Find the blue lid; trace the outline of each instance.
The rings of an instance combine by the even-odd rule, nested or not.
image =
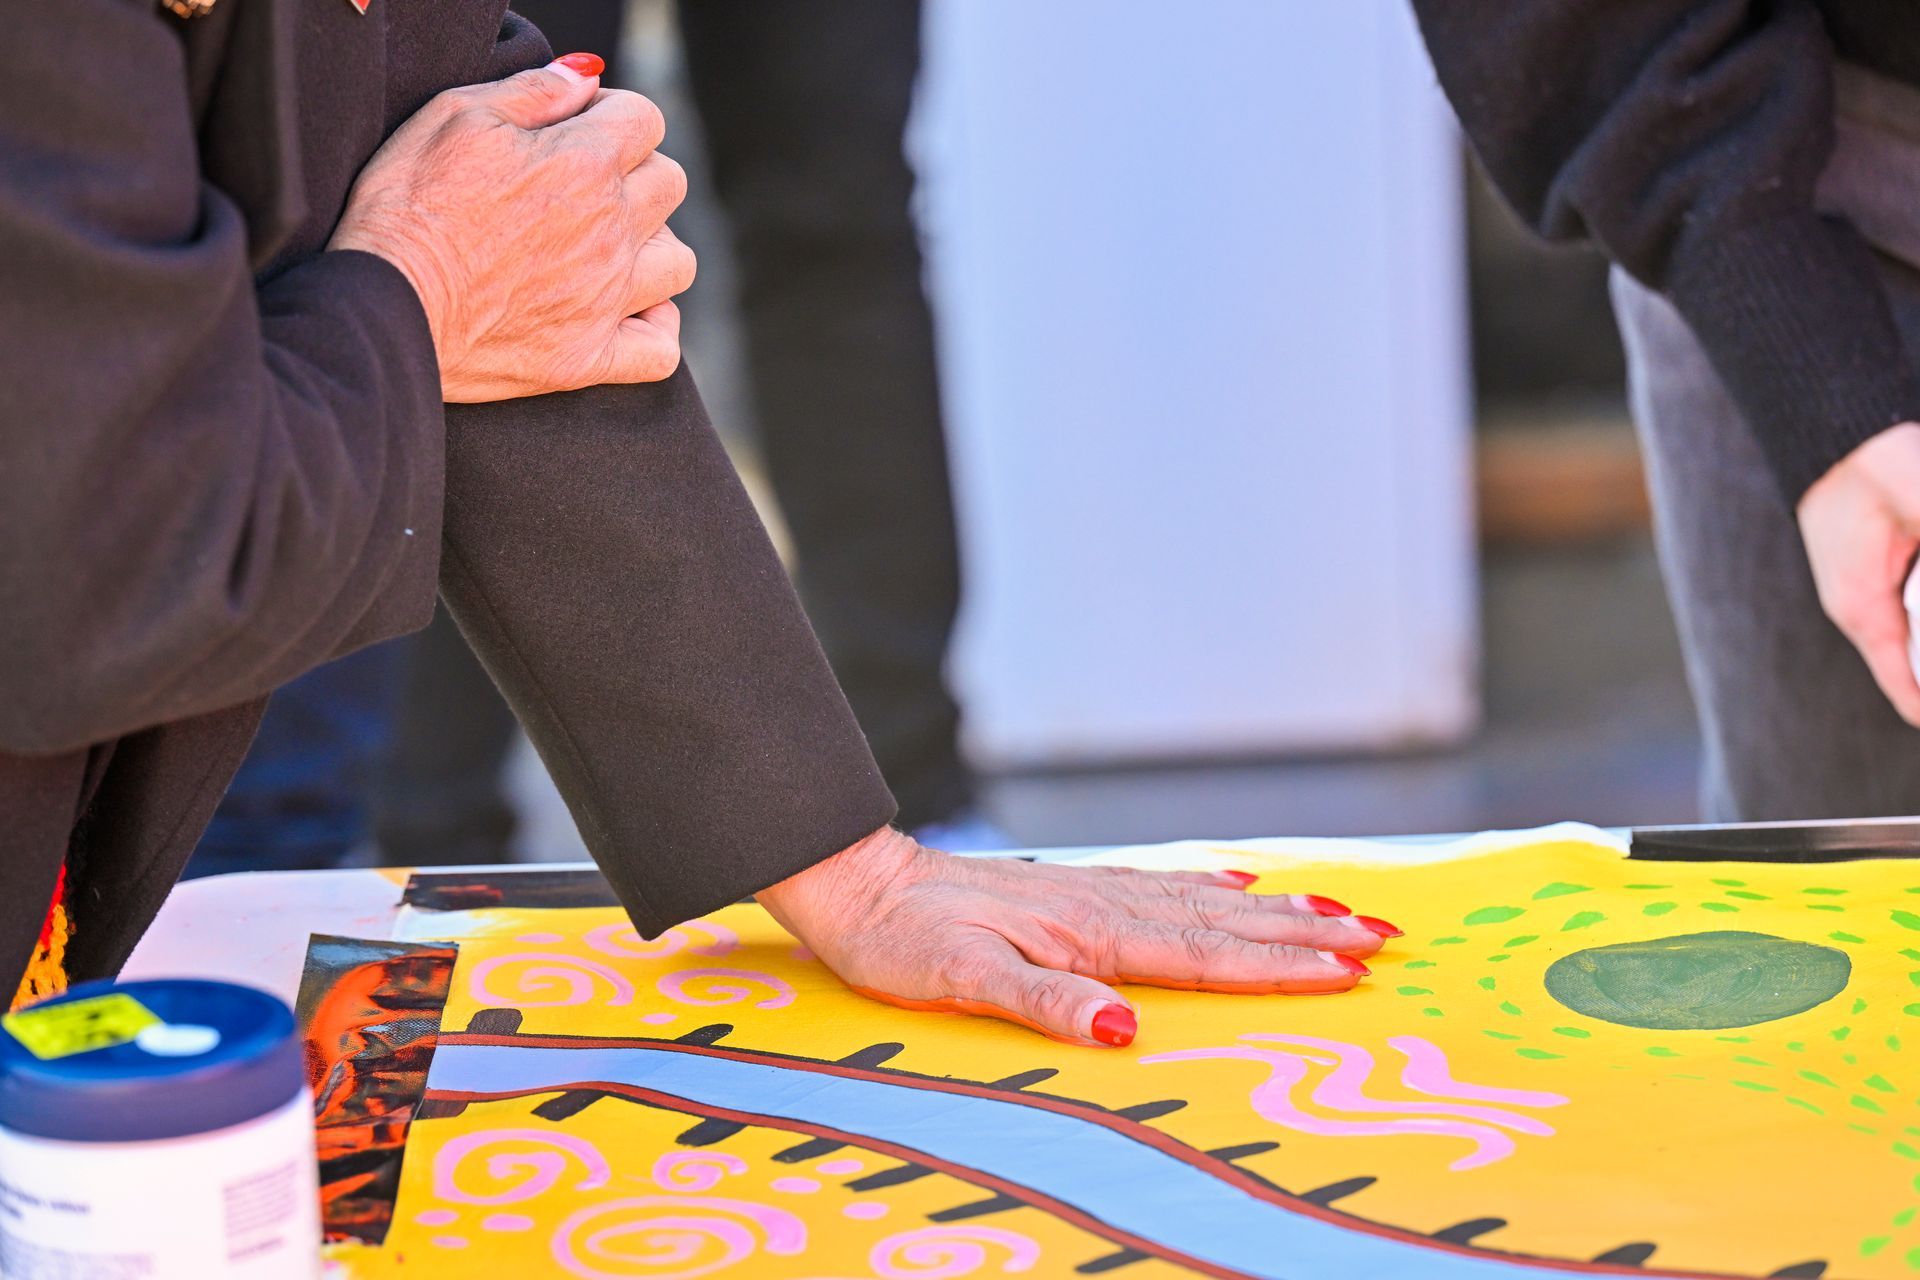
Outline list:
[[[303,1048],[290,1010],[279,998],[249,987],[200,979],[89,983],[9,1017],[0,1029],[0,1127],[24,1135],[83,1142],[128,1142],[178,1137],[240,1124],[282,1107],[306,1087]],[[120,998],[73,1011],[63,1030],[60,1015],[32,1022],[36,1013],[103,997],[130,997],[137,1007]],[[81,1026],[95,1009],[102,1012],[92,1030]]]

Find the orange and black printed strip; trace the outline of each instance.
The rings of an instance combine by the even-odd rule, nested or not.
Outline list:
[[[408,1130],[423,1096],[449,990],[457,948],[450,944],[422,944],[314,935],[308,949],[297,1009],[305,1042],[309,1080],[314,1091],[324,1227],[328,1239],[382,1243],[391,1223]]]

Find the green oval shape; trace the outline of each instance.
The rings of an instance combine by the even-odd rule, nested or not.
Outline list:
[[[1545,988],[1556,1001],[1575,1012],[1613,1024],[1646,1029],[1703,1030],[1750,1026],[1802,1013],[1840,994],[1850,978],[1851,962],[1846,953],[1833,948],[1746,931],[1715,931],[1595,947],[1566,955],[1548,967]]]

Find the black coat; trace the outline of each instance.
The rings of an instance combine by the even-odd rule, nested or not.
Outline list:
[[[1920,418],[1920,379],[1895,320],[1871,249],[1854,227],[1822,207],[1817,185],[1833,154],[1836,56],[1907,86],[1920,85],[1920,6],[1909,0],[1512,0],[1497,4],[1413,0],[1437,72],[1488,174],[1530,227],[1556,240],[1588,239],[1633,276],[1668,298],[1689,324],[1761,447],[1788,508],[1847,453],[1890,426]]]
[[[889,821],[894,806],[684,369],[667,382],[443,409],[425,315],[401,274],[373,255],[321,252],[357,172],[386,135],[437,91],[545,63],[545,42],[499,0],[374,0],[364,17],[346,0],[217,0],[209,15],[183,21],[146,0],[50,0],[16,7],[0,50],[0,854],[0,988],[22,968],[65,857],[77,924],[69,965],[77,978],[115,972],[157,910],[244,753],[269,690],[325,660],[424,625],[437,587],[540,749],[591,848],[643,932],[652,933],[800,870]]]

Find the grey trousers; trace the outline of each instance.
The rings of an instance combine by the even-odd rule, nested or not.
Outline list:
[[[1612,283],[1614,307],[1628,356],[1630,401],[1647,464],[1658,551],[1705,743],[1701,809],[1708,821],[1756,821],[1920,814],[1920,732],[1904,724],[1881,694],[1855,650],[1822,613],[1792,511],[1772,480],[1758,445],[1684,320],[1664,299],[1615,270]],[[1920,92],[1842,66],[1838,76],[1837,146],[1819,192],[1823,209],[1853,221],[1879,252],[1882,278],[1911,359],[1920,360],[1920,124]]]

